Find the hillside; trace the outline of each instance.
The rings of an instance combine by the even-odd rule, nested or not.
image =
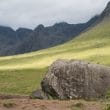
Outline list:
[[[36,52],[34,52],[26,54],[12,56],[6,57],[0,57],[0,93],[6,93],[11,94],[9,93],[18,94],[29,94],[34,90],[36,90],[36,88],[39,88],[40,82],[43,76],[46,71],[48,66],[54,61],[58,59],[81,59],[96,63],[105,65],[110,66],[110,20],[109,14],[107,15],[106,13],[106,17],[102,17],[101,22],[99,23],[95,26],[91,27],[88,31],[84,32],[80,35],[74,39],[64,44],[52,48],[46,49]],[[107,11],[106,11],[107,14],[109,12]],[[103,13],[105,13],[105,10],[104,11]]]
[[[109,56],[110,39],[109,34],[110,36],[110,28],[109,18],[99,24],[95,27],[93,27],[90,31],[83,33],[78,37],[73,40],[69,41],[69,42],[62,45],[44,50],[43,50],[36,52],[31,52],[33,53],[19,55],[6,57],[0,57],[0,69],[36,69],[43,68],[48,66],[55,60],[63,58],[64,59],[83,59],[95,62],[95,63],[99,63],[107,65],[110,65],[110,61],[108,60]]]

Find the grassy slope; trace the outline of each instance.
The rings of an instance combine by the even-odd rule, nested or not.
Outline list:
[[[110,24],[109,19],[107,19],[93,28],[89,31],[81,34],[80,36],[73,40],[72,40],[69,42],[59,46],[44,50],[27,54],[21,55],[12,56],[8,57],[1,57],[0,60],[0,93],[11,93],[24,94],[28,94],[32,91],[39,87],[39,85],[43,75],[47,69],[45,68],[47,67],[54,61],[58,59],[82,59],[93,62],[110,66]]]

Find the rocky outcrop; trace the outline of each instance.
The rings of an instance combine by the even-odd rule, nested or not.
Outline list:
[[[90,63],[82,61],[74,60],[69,61],[67,60],[58,60],[52,64],[49,69],[48,72],[45,77],[41,83],[42,89],[43,92],[47,94],[47,96],[51,96],[55,99],[77,99],[82,98],[86,99],[95,98],[99,98],[104,97],[106,93],[110,88],[110,68],[100,65]]]

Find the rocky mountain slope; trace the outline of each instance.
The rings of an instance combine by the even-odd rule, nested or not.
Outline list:
[[[52,47],[56,45],[61,44],[72,39],[76,36],[78,35],[93,24],[98,18],[98,16],[91,19],[91,20],[86,23],[78,24],[69,24],[65,22],[60,23],[56,23],[55,25],[47,27],[45,27],[42,25],[40,25],[33,30],[24,28],[20,28],[15,31],[12,28],[8,27],[0,26],[0,56],[12,55],[25,53],[28,52],[36,51],[38,50],[47,48]]]

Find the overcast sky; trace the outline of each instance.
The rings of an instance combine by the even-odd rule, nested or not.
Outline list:
[[[80,23],[88,21],[89,19],[97,14],[100,14],[105,7],[107,3],[110,0],[0,0],[0,25],[9,26],[13,27],[15,29],[19,27],[35,28],[38,24],[43,24],[46,26],[52,25],[57,22],[61,22],[65,21],[69,23]]]

